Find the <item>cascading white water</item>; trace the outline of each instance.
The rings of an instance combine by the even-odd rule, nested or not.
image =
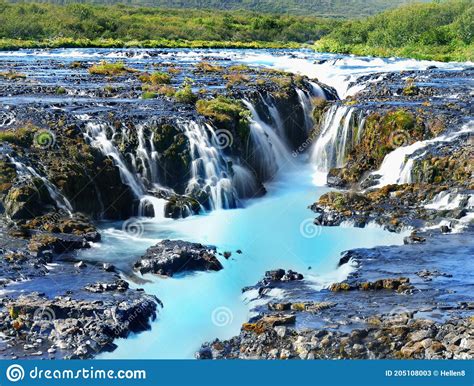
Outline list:
[[[57,187],[50,182],[46,177],[40,175],[36,170],[31,167],[24,164],[18,161],[12,156],[8,156],[9,160],[14,164],[18,174],[25,177],[30,178],[37,178],[42,180],[49,194],[51,199],[55,202],[57,208],[63,210],[71,216],[73,210],[72,206],[68,199],[59,191]]]
[[[136,175],[129,170],[121,154],[112,141],[107,138],[106,130],[106,126],[103,124],[89,122],[86,126],[84,134],[85,139],[89,141],[91,145],[101,150],[104,155],[113,159],[114,163],[119,169],[122,179],[132,190],[136,197],[142,197],[144,194],[144,190],[140,182],[137,180]]]
[[[143,195],[140,199],[138,211],[139,216],[147,216],[148,212],[147,208],[149,205],[152,206],[154,214],[153,218],[161,219],[165,218],[165,209],[167,202],[165,199],[159,198],[149,195]]]
[[[377,187],[380,187],[391,184],[397,184],[410,183],[412,180],[412,168],[416,160],[422,158],[425,153],[424,152],[420,153],[417,151],[431,145],[435,145],[439,143],[449,142],[464,134],[474,132],[474,121],[471,121],[463,126],[460,130],[456,132],[448,134],[444,134],[438,137],[428,140],[416,142],[408,146],[403,146],[396,149],[387,155],[385,157],[380,168],[371,174],[375,176],[379,176]]]
[[[135,167],[137,167],[136,163],[137,159],[141,162],[142,168],[145,174],[141,176],[153,184],[158,184],[158,165],[157,161],[158,155],[154,149],[153,140],[153,133],[151,133],[148,143],[150,147],[151,151],[148,150],[147,145],[147,140],[144,133],[144,126],[140,124],[137,128],[137,132],[138,144],[136,151],[135,163]]]
[[[228,165],[228,161],[219,147],[219,139],[213,127],[207,124],[200,124],[194,121],[182,121],[177,123],[182,129],[189,141],[190,147],[190,154],[192,159],[191,170],[191,176],[186,191],[189,195],[197,189],[201,189],[208,192],[211,209],[222,209],[235,207],[238,199],[237,194],[232,183],[232,177],[229,173]]]
[[[91,145],[101,150],[104,155],[112,158],[113,162],[118,167],[123,182],[129,186],[136,197],[140,200],[139,209],[139,214],[143,216],[146,212],[145,206],[150,204],[153,208],[155,218],[164,218],[164,208],[166,200],[157,198],[153,196],[145,194],[145,190],[141,182],[137,177],[135,172],[130,171],[125,161],[117,148],[112,141],[107,138],[106,129],[106,125],[89,122],[84,133],[85,139],[89,141]],[[138,157],[144,162],[147,161],[151,169],[156,167],[150,158],[145,148],[143,134],[143,128],[139,128],[139,146],[137,150]]]
[[[267,108],[269,112],[273,122],[275,124],[275,128],[280,136],[284,138],[286,134],[285,133],[283,120],[276,106],[272,96],[270,95],[269,94],[270,101],[268,101],[266,97],[261,96],[261,99],[264,104]]]
[[[272,177],[285,167],[294,163],[288,148],[274,130],[268,124],[263,121],[252,104],[246,100],[241,100],[251,113],[252,117],[250,121],[250,135],[256,154],[255,154],[264,169],[263,171],[266,176]]]
[[[313,106],[310,97],[302,90],[296,87],[296,91],[298,96],[299,102],[303,110],[304,114],[304,119],[306,132],[308,132],[312,129],[313,123],[311,118],[313,110]]]
[[[315,166],[316,170],[314,177],[314,182],[318,185],[326,185],[326,175],[331,168],[344,166],[345,158],[352,145],[354,136],[352,131],[354,127],[353,122],[353,115],[354,109],[347,106],[335,104],[325,113],[321,127],[321,133],[316,142],[313,148],[311,158]]]

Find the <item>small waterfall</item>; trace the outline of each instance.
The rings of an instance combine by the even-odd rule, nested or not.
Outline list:
[[[140,199],[138,212],[139,216],[147,216],[149,213],[148,208],[150,205],[153,209],[153,213],[154,213],[153,217],[157,219],[165,219],[165,209],[167,202],[165,199],[159,198],[149,195],[145,195]]]
[[[270,99],[270,101],[268,101],[265,97],[261,95],[261,99],[264,104],[267,108],[268,110],[273,123],[275,126],[279,135],[283,138],[285,138],[285,133],[283,120],[276,106],[274,101],[273,96],[269,95]]]
[[[313,126],[313,122],[311,117],[312,115],[313,110],[313,106],[310,97],[302,90],[298,88],[295,88],[296,91],[298,96],[299,102],[303,110],[304,115],[304,119],[306,132],[309,132],[312,128]]]
[[[136,177],[136,174],[130,171],[127,166],[126,163],[121,154],[112,141],[107,138],[106,125],[95,123],[87,123],[84,135],[91,145],[101,150],[104,155],[112,158],[115,164],[119,169],[123,181],[130,187],[137,198],[144,196],[144,191],[143,187]]]
[[[311,86],[311,90],[314,97],[326,99],[327,101],[327,96],[325,92],[322,87],[318,84],[314,82],[308,81],[309,85]]]
[[[464,134],[474,132],[474,120],[461,127],[459,131],[449,134],[444,134],[438,137],[428,140],[416,142],[408,146],[403,146],[396,149],[386,155],[379,170],[371,173],[374,177],[379,177],[377,187],[380,187],[391,184],[400,184],[412,182],[412,168],[416,160],[422,158],[427,152],[418,152],[423,148],[445,142],[449,142]]]
[[[250,123],[250,135],[255,151],[254,156],[260,166],[260,171],[264,179],[269,179],[275,176],[279,170],[294,163],[287,147],[273,129],[261,119],[253,105],[248,101],[242,100],[251,113],[252,117]]]
[[[228,161],[217,144],[218,140],[214,128],[207,124],[200,124],[194,121],[177,122],[189,140],[190,146],[190,152],[192,160],[191,171],[191,178],[185,193],[192,195],[198,190],[203,190],[209,194],[209,202],[211,209],[223,209],[235,207],[238,200],[237,194],[232,183],[232,176],[229,174]]]
[[[147,145],[147,141],[144,132],[145,129],[143,125],[138,125],[137,130],[138,146],[136,152],[136,156],[134,159],[135,168],[138,170],[137,160],[139,160],[141,164],[144,175],[142,173],[142,179],[145,180],[144,183],[149,182],[153,184],[158,184],[158,162],[157,164],[158,155],[154,148],[153,139],[154,133],[151,133],[148,143],[150,150],[149,152]]]
[[[333,105],[325,114],[322,125],[321,133],[314,146],[311,157],[316,167],[317,174],[319,175],[318,179],[323,178],[325,183],[325,176],[330,169],[336,167],[343,167],[346,156],[353,142],[353,117],[354,109],[347,106]]]
[[[233,179],[233,184],[236,190],[239,197],[251,197],[258,191],[258,187],[253,174],[249,170],[242,166],[237,164],[235,164],[232,166],[234,174]]]
[[[31,167],[24,164],[16,160],[12,156],[7,156],[14,165],[19,175],[28,178],[37,178],[42,180],[49,194],[51,199],[55,202],[57,208],[65,211],[70,215],[72,215],[73,208],[71,204],[65,196],[58,190],[56,186],[51,183],[46,177],[42,176],[35,170]]]

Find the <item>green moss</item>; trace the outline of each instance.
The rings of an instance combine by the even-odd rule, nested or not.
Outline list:
[[[403,89],[402,94],[406,96],[413,96],[418,95],[419,91],[419,89],[415,84],[413,80],[414,79],[408,79],[404,88]]]
[[[157,93],[150,91],[144,91],[142,94],[142,99],[152,99],[157,97],[158,95]]]
[[[218,96],[217,98],[206,100],[198,100],[196,104],[196,111],[200,114],[213,119],[219,122],[229,122],[233,120],[248,121],[250,114],[248,110],[244,107],[240,101],[222,96]]]
[[[6,72],[0,72],[0,77],[2,77],[11,80],[19,79],[23,79],[26,78],[26,75],[18,72],[12,71],[8,71]]]
[[[223,71],[223,67],[221,66],[212,64],[206,61],[202,61],[196,64],[196,69],[203,72],[221,72]]]
[[[58,87],[56,90],[56,94],[61,95],[66,93],[66,89],[63,87]]]
[[[90,74],[112,76],[123,75],[127,73],[134,72],[136,71],[130,68],[127,68],[123,62],[119,62],[111,63],[105,61],[101,61],[99,64],[95,64],[91,66],[88,70]]]
[[[140,80],[144,83],[148,83],[151,85],[160,85],[167,84],[171,83],[171,77],[169,74],[162,72],[155,72],[151,74],[144,74],[139,77]]]
[[[196,102],[197,100],[197,95],[192,92],[191,86],[187,85],[179,90],[174,94],[174,98],[179,102],[182,103],[192,104]]]
[[[33,144],[34,135],[38,129],[32,126],[25,127],[12,130],[0,131],[0,142],[6,142],[17,145],[25,147],[29,147]]]

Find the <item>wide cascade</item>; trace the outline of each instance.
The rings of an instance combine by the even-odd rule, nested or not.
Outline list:
[[[203,210],[213,210],[240,207],[242,199],[254,196],[260,191],[260,182],[272,180],[279,171],[290,166],[293,162],[285,122],[275,102],[270,95],[264,97],[260,95],[257,103],[242,98],[243,103],[250,113],[249,122],[249,141],[246,145],[248,151],[247,155],[236,154],[230,150],[234,139],[231,132],[214,127],[210,122],[180,118],[173,120],[173,126],[186,137],[190,160],[188,175],[181,176],[186,182],[184,188],[171,189],[165,180],[162,162],[162,154],[156,150],[154,143],[155,131],[150,129],[154,122],[143,123],[132,129],[124,125],[117,127],[105,122],[90,121],[85,125],[84,134],[87,141],[102,152],[105,156],[110,157],[118,168],[123,182],[130,187],[138,202],[137,215],[150,215],[151,210],[155,217],[164,217],[169,197],[175,195],[184,195],[197,200]],[[312,97],[325,94],[315,83],[309,91],[296,90],[303,117],[304,130],[308,135],[312,127]],[[266,111],[264,118],[256,103]],[[192,213],[190,209],[185,211],[186,215]]]

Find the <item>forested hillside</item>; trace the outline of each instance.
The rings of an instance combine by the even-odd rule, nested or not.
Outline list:
[[[415,4],[388,11],[365,19],[346,22],[338,26],[327,36],[317,43],[317,48],[322,51],[341,52],[369,55],[377,55],[386,56],[391,55],[442,60],[474,60],[474,2],[470,0],[451,0],[427,4]]]
[[[44,0],[44,2],[59,4],[83,3],[106,4],[110,5],[115,4],[146,6],[165,8],[215,9],[222,10],[248,10],[257,12],[280,13],[285,13],[299,15],[315,15],[333,17],[344,17],[349,18],[359,16],[371,15],[387,9],[396,7],[400,5],[415,2],[414,0],[78,0]]]
[[[46,4],[12,4],[0,1],[0,38],[30,40],[39,40],[59,38],[86,39],[118,39],[122,41],[169,40],[203,41],[258,42],[278,42],[282,43],[315,41],[329,32],[338,22],[333,20],[314,17],[258,14],[249,12],[234,12],[195,10],[164,10],[153,8],[72,4],[65,6]]]
[[[473,38],[474,34],[474,4],[472,0],[452,0],[407,5],[372,16],[345,21],[340,19],[282,14],[259,13],[248,11],[233,11],[182,9],[167,9],[119,5],[70,4],[62,5],[31,3],[13,3],[0,0],[0,49],[28,47],[119,47],[130,46],[153,47],[237,47],[241,48],[286,47],[297,47],[304,44],[322,51],[384,56],[400,56],[441,60],[474,60]]]

